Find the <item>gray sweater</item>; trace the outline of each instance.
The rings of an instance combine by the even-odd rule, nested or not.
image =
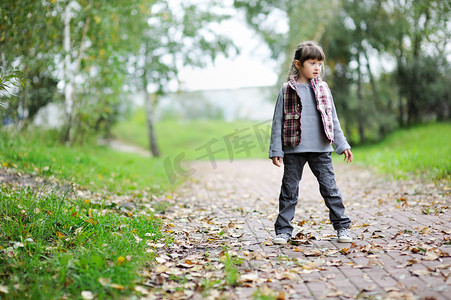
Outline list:
[[[297,92],[302,102],[301,123],[301,143],[295,147],[282,146],[283,103],[283,93],[282,88],[279,93],[275,108],[272,125],[269,153],[269,158],[276,157],[284,157],[285,153],[324,152],[332,152],[333,148],[326,136],[324,131],[320,113],[317,109],[317,104],[313,90],[310,84],[303,84],[297,83]],[[334,140],[335,152],[340,155],[347,149],[351,148],[343,134],[339,121],[337,117],[335,107],[332,100],[332,108],[334,128]]]

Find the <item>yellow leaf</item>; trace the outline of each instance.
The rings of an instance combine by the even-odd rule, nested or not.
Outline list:
[[[117,260],[117,264],[120,265],[122,265],[126,260],[126,258],[122,256],[119,256]]]
[[[8,167],[9,164],[4,162],[2,162],[2,164],[4,167]]]
[[[110,287],[116,289],[123,290],[126,288],[122,285],[118,285],[120,284],[111,283],[113,284],[110,284]]]
[[[340,251],[341,252],[339,253],[346,254],[344,255],[349,254],[349,248],[342,248]]]
[[[427,234],[431,233],[431,229],[429,227],[425,226],[421,228],[421,233],[423,234]]]
[[[57,233],[56,231],[56,235],[60,238],[63,238],[65,235],[62,233],[58,231]]]
[[[96,224],[96,221],[90,218],[91,219],[86,220],[86,222],[91,224],[94,225]]]
[[[86,199],[86,201],[85,199],[83,203],[86,205],[86,204],[90,204],[90,200],[88,199]]]

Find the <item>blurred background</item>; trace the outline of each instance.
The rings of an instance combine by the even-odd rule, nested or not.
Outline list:
[[[326,52],[325,77],[331,88],[343,130],[353,146],[377,142],[396,130],[426,123],[450,122],[450,2],[443,0],[362,0],[307,0],[299,1],[277,0],[227,1],[205,0],[2,0],[0,6],[0,115],[2,130],[8,137],[47,132],[56,143],[72,146],[103,140],[114,140],[148,149],[154,157],[185,153],[187,159],[214,158],[266,157],[273,107],[282,82],[286,80],[296,46],[303,40],[316,40]]]

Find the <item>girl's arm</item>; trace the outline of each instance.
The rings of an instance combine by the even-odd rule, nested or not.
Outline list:
[[[332,98],[332,112],[334,128],[334,145],[336,149],[335,152],[339,155],[343,154],[346,150],[351,149],[351,147],[347,141],[346,137],[345,137],[341,128],[339,120],[337,116],[336,109]],[[352,152],[351,154],[351,160],[352,158]],[[346,161],[346,156],[345,159]]]
[[[278,157],[283,159],[284,154],[282,148],[282,134],[283,112],[283,93],[282,88],[278,96],[275,107],[272,124],[271,133],[269,152],[269,158]]]

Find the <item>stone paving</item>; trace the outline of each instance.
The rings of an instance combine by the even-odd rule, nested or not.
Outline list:
[[[354,243],[337,243],[335,233],[328,219],[328,212],[319,193],[317,181],[306,165],[300,188],[300,197],[293,223],[299,238],[298,243],[280,246],[271,244],[274,233],[273,226],[278,207],[278,197],[283,169],[273,166],[269,160],[239,160],[231,162],[221,160],[214,169],[209,162],[194,162],[192,166],[196,171],[177,192],[173,197],[176,204],[163,215],[175,237],[175,246],[168,253],[183,258],[208,251],[212,256],[226,248],[230,254],[242,259],[243,263],[237,265],[240,275],[238,286],[230,289],[228,295],[211,293],[207,296],[194,292],[190,297],[194,299],[205,297],[210,298],[251,299],[267,294],[282,299],[451,299],[451,257],[451,214],[449,207],[451,201],[449,181],[437,185],[414,181],[396,181],[374,175],[369,171],[352,164],[335,164],[337,183],[344,197],[348,215],[353,221],[351,232],[354,239]]]

